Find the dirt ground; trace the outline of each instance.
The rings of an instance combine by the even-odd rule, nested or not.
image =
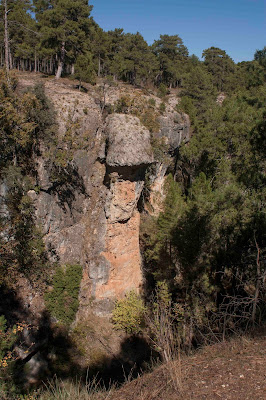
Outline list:
[[[167,367],[163,365],[155,369],[152,373],[146,374],[139,378],[125,385],[119,390],[111,396],[112,400],[186,400],[193,399],[202,400],[206,399],[211,400],[221,399],[226,400],[266,400],[266,336],[262,334],[254,338],[243,337],[205,347],[194,354],[190,356],[183,356],[180,360],[175,362]]]

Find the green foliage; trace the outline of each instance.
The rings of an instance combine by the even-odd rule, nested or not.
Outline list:
[[[8,214],[1,221],[1,228],[4,234],[1,240],[1,256],[0,266],[2,270],[6,271],[10,268],[14,268],[26,275],[32,280],[40,278],[47,268],[47,261],[45,247],[42,238],[41,230],[35,225],[35,211],[32,201],[27,193],[31,186],[31,180],[23,175],[20,167],[10,166],[1,171],[5,180],[6,190],[5,203]],[[9,275],[5,274],[3,278],[8,280]]]
[[[67,265],[64,267],[58,267],[53,277],[52,286],[52,290],[46,294],[45,298],[48,311],[58,320],[58,322],[68,326],[73,322],[77,311],[79,303],[78,300],[80,284],[82,276],[82,267],[78,265]]]
[[[261,66],[266,67],[266,46],[263,46],[265,47],[261,50],[257,50],[254,55],[254,60],[258,61]]]
[[[115,307],[113,311],[112,317],[112,321],[116,329],[120,329],[124,330],[127,334],[139,334],[142,330],[144,322],[145,307],[143,301],[140,296],[135,293],[134,291],[130,291],[130,292],[126,294],[125,298],[116,302]]]
[[[167,177],[164,188],[166,195],[164,203],[164,212],[160,213],[159,218],[148,217],[141,228],[141,238],[145,243],[145,259],[146,269],[158,281],[167,279],[172,287],[173,282],[171,282],[175,275],[175,271],[176,253],[173,251],[172,232],[184,212],[186,206],[184,197],[178,184],[174,180],[171,174]]]
[[[41,39],[41,46],[52,51],[52,54],[56,54],[59,61],[58,66],[63,66],[66,62],[73,63],[76,61],[78,55],[83,53],[85,49],[86,37],[89,31],[89,17],[92,7],[88,5],[88,2],[80,0],[74,2],[69,0],[62,0],[41,2],[41,0],[34,0],[35,10],[35,15],[40,29]]]
[[[57,132],[56,114],[52,102],[48,98],[45,93],[44,85],[42,83],[38,83],[33,87],[32,92],[37,100],[36,104],[34,106],[31,111],[30,116],[33,120],[35,122],[36,126],[34,134],[38,142],[43,141],[46,145],[50,145],[57,139],[55,139]]]
[[[141,243],[143,244],[145,268],[149,282],[166,281],[174,302],[182,311],[179,318],[184,334],[182,341],[189,337],[197,341],[207,333],[221,335],[230,331],[245,328],[256,321],[261,322],[259,315],[266,315],[263,306],[265,288],[260,283],[265,270],[265,232],[266,220],[263,211],[266,199],[265,186],[265,85],[259,64],[255,61],[248,65],[239,65],[236,72],[229,71],[227,77],[231,74],[244,74],[246,84],[235,88],[235,94],[229,91],[222,104],[216,103],[216,90],[213,86],[219,87],[219,83],[215,83],[204,65],[194,65],[184,80],[183,95],[177,109],[187,112],[191,118],[193,133],[189,143],[181,146],[176,169],[183,172],[177,176],[178,183],[171,178],[166,182],[164,211],[157,217],[144,217],[141,229]],[[216,50],[212,68],[224,67],[216,64]],[[226,319],[226,310],[230,310],[230,324]],[[251,72],[247,81],[246,74],[247,68]],[[226,63],[231,61],[222,53],[221,58],[226,58]],[[213,51],[206,53],[207,59]],[[258,267],[258,253],[260,260]]]
[[[166,106],[164,102],[161,102],[159,108],[160,113],[163,114],[165,112],[166,108]]]
[[[7,354],[12,348],[17,338],[16,331],[16,327],[14,324],[13,328],[9,329],[7,327],[6,320],[4,316],[0,314],[0,367],[4,367],[3,364],[6,365],[11,358],[5,357]]]
[[[85,82],[93,84],[95,83],[96,76],[93,65],[92,55],[91,53],[87,53],[84,55],[79,55],[77,58],[75,66],[75,78],[76,78],[80,81],[80,85],[81,87],[81,82]]]
[[[155,99],[154,98],[150,98],[148,102],[151,107],[155,107],[156,103]]]
[[[121,96],[116,102],[114,107],[114,111],[117,113],[123,113],[125,114],[129,112],[129,109],[132,104],[132,103],[131,99],[127,96]]]
[[[3,73],[0,73],[0,97],[1,101],[0,112],[0,130],[1,134],[0,143],[1,158],[0,163],[0,167],[5,167],[11,164],[21,167],[25,173],[32,172],[34,167],[32,157],[34,152],[38,151],[41,142],[50,143],[54,140],[56,130],[55,113],[52,105],[45,95],[43,85],[38,84],[32,89],[18,96],[15,92],[16,80],[12,78],[12,89],[6,87],[6,79]]]
[[[229,82],[229,78],[230,74],[235,72],[235,66],[233,60],[227,55],[225,51],[215,47],[210,48],[203,51],[202,56],[204,58],[204,62],[207,67],[207,70],[211,73],[214,85],[219,91],[223,91],[228,89]]]
[[[157,57],[159,62],[160,73],[159,75],[161,78],[162,83],[168,87],[172,87],[180,86],[181,81],[183,76],[183,67],[187,60],[188,54],[188,50],[184,45],[182,39],[177,35],[160,35],[160,39],[154,42],[152,46],[152,50]]]
[[[24,329],[29,327],[24,323],[18,323],[12,326],[8,327],[7,322],[4,316],[0,314],[0,395],[1,399],[6,400],[18,398],[17,396],[18,390],[14,383],[14,377],[18,372],[15,361],[18,359],[18,355],[14,352],[14,348],[16,344],[18,345],[20,336]],[[21,374],[21,366],[19,371]]]
[[[158,97],[163,98],[168,94],[168,90],[166,85],[163,83],[162,82],[159,86],[157,93]]]
[[[31,153],[34,142],[34,135],[36,124],[30,115],[32,109],[36,106],[37,100],[32,94],[26,93],[19,97],[15,95],[14,90],[6,88],[5,81],[6,79],[4,74],[0,72],[0,98],[1,102],[0,111],[0,134],[1,132],[0,145],[1,158],[0,165],[1,167],[5,166],[11,161],[25,163]]]

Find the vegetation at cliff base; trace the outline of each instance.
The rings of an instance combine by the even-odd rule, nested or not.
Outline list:
[[[79,294],[80,284],[82,276],[82,267],[79,265],[67,265],[64,267],[58,267],[55,272],[52,282],[52,289],[46,293],[45,299],[46,301],[47,309],[56,320],[60,323],[64,324],[68,326],[74,321],[79,304],[78,298]]]
[[[182,325],[187,334],[185,340],[190,337],[191,344],[226,335],[265,322],[265,234],[266,230],[265,205],[265,133],[265,71],[257,61],[253,61],[254,69],[250,69],[251,63],[242,63],[235,67],[224,53],[214,47],[203,53],[205,60],[203,65],[198,64],[184,80],[177,109],[190,114],[192,125],[192,136],[188,144],[182,144],[174,165],[170,168],[173,174],[166,177],[164,189],[165,196],[164,209],[157,217],[143,216],[141,240],[143,244],[146,274],[148,281],[148,292],[161,280],[168,282],[172,299],[184,309]],[[217,101],[217,94],[226,87],[222,102]],[[231,87],[233,80],[236,69],[238,78]]]

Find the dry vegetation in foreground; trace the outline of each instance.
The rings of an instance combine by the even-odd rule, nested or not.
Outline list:
[[[191,356],[182,357],[181,360],[171,363],[172,372],[171,376],[167,367],[163,365],[155,369],[152,373],[146,374],[121,388],[112,398],[112,400],[181,400],[196,399],[201,400],[206,399],[213,400],[217,399],[230,400],[261,400],[265,399],[266,387],[265,380],[266,350],[266,338],[263,334],[254,338],[246,337],[235,338],[229,341],[205,347]],[[177,385],[179,385],[179,391],[175,390]],[[174,376],[176,376],[176,381],[172,381]]]
[[[158,366],[151,372],[143,375],[136,379],[126,383],[119,389],[112,388],[104,391],[97,384],[92,382],[86,389],[77,384],[68,384],[57,382],[55,386],[51,385],[50,390],[41,396],[41,400],[63,399],[80,400],[179,400],[201,400],[206,399],[213,400],[217,399],[230,400],[264,400],[266,391],[265,377],[266,353],[266,335],[261,333],[253,337],[245,336],[229,340],[225,342],[207,346],[188,356],[183,356],[178,360]]]

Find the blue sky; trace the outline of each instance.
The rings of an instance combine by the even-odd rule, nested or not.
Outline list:
[[[112,30],[116,28],[124,28],[125,32],[136,33],[138,30],[149,44],[159,38],[160,34],[179,35],[187,46],[190,54],[195,54],[200,58],[203,50],[212,46],[218,47],[226,51],[236,62],[252,60],[256,49],[262,49],[266,44],[266,0],[137,0],[90,0],[89,4],[94,6],[92,15],[97,23],[105,30]]]

